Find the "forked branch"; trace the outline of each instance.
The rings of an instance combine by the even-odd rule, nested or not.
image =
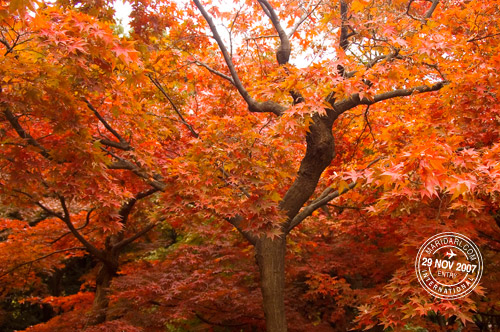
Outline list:
[[[406,15],[415,20],[420,21],[424,24],[425,24],[427,20],[431,17],[437,7],[438,3],[439,5],[439,0],[428,0],[433,3],[432,4],[431,6],[424,15],[423,18],[418,18],[412,15],[410,12],[412,4],[416,0],[409,0],[408,5],[407,3]]]
[[[358,181],[354,181],[346,187],[341,190],[333,190],[333,188],[329,187],[323,191],[321,195],[307,206],[305,207],[293,218],[288,227],[287,232],[291,231],[295,227],[299,224],[306,218],[310,216],[316,210],[321,207],[325,205],[332,200],[349,191],[353,189],[357,185]],[[377,162],[382,159],[382,157],[378,157],[367,165],[365,168],[366,169],[370,167]]]
[[[95,208],[91,208],[87,213],[85,223],[81,226],[77,228],[75,228],[79,231],[83,229],[89,225],[90,221],[90,217],[92,212],[95,211]],[[56,243],[57,242],[66,236],[72,233],[70,232],[66,232],[50,242],[52,244]]]
[[[132,148],[129,144],[102,116],[97,110],[87,99],[83,99],[83,100],[87,105],[87,106],[110,133],[118,139],[119,143],[104,139],[100,142],[106,145],[111,146],[124,150],[132,150]]]
[[[6,107],[3,112],[4,115],[7,120],[22,139],[26,140],[27,143],[37,148],[42,156],[52,161],[52,157],[46,149],[32,136],[26,131],[24,129],[19,122],[17,117]]]
[[[263,113],[273,113],[279,116],[286,111],[286,107],[282,106],[275,102],[271,101],[259,102],[252,98],[241,82],[237,73],[233,62],[223,42],[211,17],[207,12],[199,0],[192,0],[195,4],[208,24],[211,31],[223,55],[223,57],[228,67],[235,86],[240,94],[247,104],[249,111]]]
[[[76,229],[71,220],[71,217],[64,197],[59,195],[59,200],[61,205],[64,213],[61,217],[61,214],[52,212],[55,216],[62,220],[67,226],[70,231],[80,243],[82,243],[88,252],[93,255],[97,258],[102,261],[108,261],[103,253],[103,252],[92,244]],[[42,207],[48,211],[52,210]]]
[[[70,231],[75,237],[79,242],[83,244],[86,250],[100,260],[106,261],[106,257],[103,255],[102,251],[86,240],[82,234],[75,227],[72,222],[69,210],[64,197],[58,194],[58,197],[63,213],[58,212],[46,206],[39,201],[32,195],[28,193],[24,192],[20,190],[13,190],[16,192],[28,197],[31,202],[35,204],[41,208],[49,214],[59,219],[65,223]]]
[[[128,218],[134,206],[137,202],[138,201],[151,195],[159,191],[159,189],[155,188],[151,188],[151,189],[139,193],[132,198],[123,203],[118,213],[120,217],[120,221],[122,224],[126,224],[128,220]]]
[[[280,45],[276,52],[277,61],[281,65],[288,63],[290,57],[291,49],[290,41],[288,36],[284,30],[281,25],[278,17],[274,9],[267,0],[258,0],[265,13],[267,14],[271,21],[273,26],[278,34],[280,41]]]
[[[288,39],[292,38],[293,34],[297,31],[300,26],[316,9],[322,2],[324,0],[320,0],[314,5],[313,5],[311,9],[308,8],[307,7],[305,12],[295,24],[292,29],[288,34]]]

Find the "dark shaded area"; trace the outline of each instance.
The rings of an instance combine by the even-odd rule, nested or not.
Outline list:
[[[55,296],[65,296],[78,293],[80,289],[82,282],[80,279],[84,274],[88,273],[91,269],[95,267],[96,263],[89,255],[81,257],[76,257],[66,260],[66,265],[64,269],[58,269],[52,274],[44,279],[44,281],[47,285],[50,295]]]
[[[54,312],[52,308],[49,304],[34,304],[25,302],[21,303],[16,299],[11,299],[11,301],[6,300],[0,303],[0,331],[7,332],[11,332],[17,330],[22,330],[32,325],[47,321],[54,316]]]
[[[0,331],[5,332],[12,332],[16,330],[23,330],[32,325],[46,322],[55,316],[55,312],[50,304],[36,304],[19,301],[27,294],[12,294],[7,298],[0,302]],[[82,257],[76,257],[66,260],[66,264],[65,268],[56,270],[50,275],[43,277],[43,280],[47,287],[48,293],[53,296],[65,296],[78,293],[82,284],[80,278],[94,267],[95,263],[89,255]]]

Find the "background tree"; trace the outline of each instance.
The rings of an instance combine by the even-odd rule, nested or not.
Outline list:
[[[142,160],[141,145],[157,144],[158,140],[168,129],[163,126],[152,140],[138,131],[128,133],[127,140],[118,131],[138,125],[144,129],[148,122],[133,117],[111,124],[125,106],[138,102],[125,86],[137,68],[137,52],[128,43],[117,38],[107,24],[99,22],[90,16],[69,9],[63,13],[51,7],[42,8],[34,15],[12,5],[4,8],[11,16],[3,16],[1,29],[2,43],[5,47],[2,62],[1,110],[2,114],[2,170],[1,191],[3,205],[18,210],[15,220],[4,220],[3,226],[9,240],[1,244],[4,253],[1,277],[11,277],[12,282],[3,289],[6,294],[26,288],[25,273],[27,268],[31,287],[46,269],[61,268],[61,259],[89,254],[99,263],[95,281],[95,296],[93,300],[93,312],[88,323],[93,324],[104,322],[109,301],[107,293],[111,280],[117,273],[124,248],[147,233],[159,223],[159,217],[154,217],[151,199],[147,204],[139,202],[164,189],[165,185],[157,180],[161,176],[148,166],[152,159]],[[166,143],[156,151],[166,160],[173,152]],[[140,204],[148,209],[147,213],[133,208]],[[72,301],[83,300],[76,297]]]

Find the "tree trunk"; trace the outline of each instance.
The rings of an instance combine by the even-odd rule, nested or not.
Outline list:
[[[256,245],[256,253],[261,279],[261,289],[263,297],[263,305],[266,321],[266,328],[267,332],[286,332],[287,328],[284,298],[285,274],[285,268],[286,236],[282,234],[282,237],[272,240],[264,236],[258,239]]]
[[[111,282],[117,271],[117,268],[110,266],[107,264],[102,264],[98,273],[96,280],[96,289],[95,296],[92,309],[92,315],[89,322],[89,325],[96,325],[102,323],[106,320],[106,312],[109,304],[109,300],[108,293]]]

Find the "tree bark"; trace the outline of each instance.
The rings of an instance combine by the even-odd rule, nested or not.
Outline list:
[[[111,282],[117,271],[117,266],[112,266],[108,264],[102,264],[98,273],[96,280],[96,288],[94,302],[93,302],[91,318],[90,317],[89,325],[96,325],[102,323],[106,321],[106,316],[107,310],[109,303],[109,297],[108,295]]]
[[[266,332],[286,332],[287,328],[284,298],[285,276],[285,269],[286,236],[284,234],[279,238],[271,239],[264,236],[258,239],[256,243],[256,256],[259,268],[261,279],[261,289],[263,297],[263,305],[266,321]]]

